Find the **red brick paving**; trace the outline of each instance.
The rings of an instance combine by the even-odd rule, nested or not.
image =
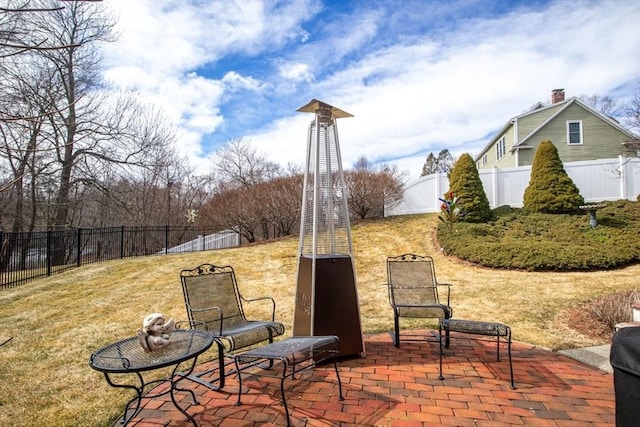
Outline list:
[[[468,335],[452,334],[451,347],[445,350],[443,366],[444,381],[438,379],[438,343],[402,343],[400,350],[393,347],[389,333],[365,337],[366,358],[341,359],[339,367],[345,401],[338,400],[338,386],[332,364],[324,365],[298,374],[295,379],[285,381],[287,401],[291,417],[293,427],[359,426],[421,427],[426,426],[550,426],[554,427],[615,426],[615,399],[612,375],[564,356],[523,343],[513,342],[512,351],[516,390],[511,389],[507,354],[501,350],[501,362],[496,362],[495,341],[465,339]],[[286,425],[284,409],[280,401],[279,381],[263,377],[251,377],[243,383],[242,406],[236,406],[238,384],[236,375],[228,376],[224,391],[217,392],[185,379],[179,385],[193,389],[200,403],[193,405],[189,393],[176,393],[179,401],[201,426],[242,427]],[[172,404],[167,395],[151,399],[143,399],[141,412],[128,424],[137,427],[182,426],[192,425]]]

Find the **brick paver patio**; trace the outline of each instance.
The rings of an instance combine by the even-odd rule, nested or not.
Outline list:
[[[292,426],[383,426],[404,427],[437,426],[581,426],[613,426],[615,422],[615,399],[612,375],[559,354],[523,343],[514,342],[512,346],[516,391],[510,388],[509,366],[506,352],[501,347],[501,362],[496,362],[495,341],[469,340],[467,335],[452,333],[451,347],[446,349],[443,368],[444,380],[438,380],[438,343],[403,343],[400,349],[393,347],[389,333],[365,337],[366,358],[342,359],[339,367],[345,401],[338,400],[338,384],[331,364],[301,373],[298,377],[285,383]],[[280,402],[279,380],[262,377],[243,378],[243,405],[237,407],[237,376],[231,375],[223,392],[216,392],[187,380],[180,383],[194,390],[199,400],[199,405],[192,405],[189,394],[180,393],[181,403],[201,426],[244,427],[276,425],[286,425],[284,409]],[[130,425],[138,427],[178,426],[192,425],[171,403],[168,395],[153,399],[144,399],[142,410]]]

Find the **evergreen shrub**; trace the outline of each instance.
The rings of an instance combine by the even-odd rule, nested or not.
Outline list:
[[[500,207],[495,210],[499,213],[494,221],[486,223],[455,222],[452,233],[441,223],[438,228],[437,235],[438,242],[446,254],[486,267],[505,269],[519,269],[533,271],[564,271],[608,269],[640,263],[640,203],[626,200],[608,202],[598,212],[598,227],[590,228],[588,215],[563,215],[539,213],[527,213],[522,210]]]
[[[488,221],[492,219],[493,215],[477,169],[475,163],[469,153],[464,153],[456,162],[451,173],[449,181],[449,189],[448,194],[451,193],[460,198],[458,205],[466,215],[461,220],[465,222],[480,223]]]
[[[564,169],[556,148],[551,141],[542,141],[537,149],[532,166],[530,181],[524,193],[524,210],[530,212],[548,213],[552,214],[579,213],[579,207],[585,203],[577,187]]]

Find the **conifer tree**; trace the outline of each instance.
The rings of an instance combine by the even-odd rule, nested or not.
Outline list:
[[[433,153],[431,152],[428,156],[423,166],[422,172],[420,176],[426,176],[437,172],[438,171],[437,166],[437,160]]]
[[[458,205],[465,214],[463,220],[467,222],[485,222],[491,220],[493,215],[475,163],[469,154],[465,152],[456,162],[450,175],[449,194],[459,197]]]
[[[580,205],[584,204],[584,200],[577,187],[564,169],[556,148],[552,142],[547,140],[542,142],[537,149],[532,166],[530,181],[524,193],[524,210],[531,212],[536,212],[556,214],[578,212]]]

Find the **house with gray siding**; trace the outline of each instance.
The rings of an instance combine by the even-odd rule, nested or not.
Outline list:
[[[552,141],[563,163],[610,158],[621,156],[634,157],[639,155],[636,149],[630,146],[630,142],[638,139],[638,136],[620,126],[617,121],[602,114],[574,97],[565,100],[564,89],[556,89],[552,91],[551,104],[547,106],[539,103],[526,113],[511,118],[497,134],[490,141],[475,159],[479,170],[496,167],[505,168],[532,165],[538,145],[545,140]]]

